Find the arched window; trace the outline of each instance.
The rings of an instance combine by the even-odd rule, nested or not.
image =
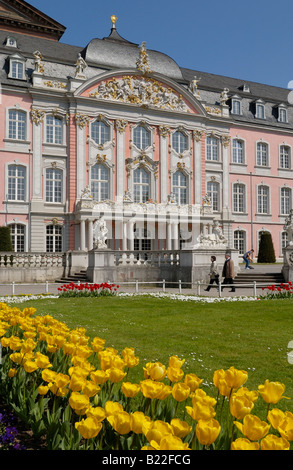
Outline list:
[[[54,253],[55,252],[62,252],[63,247],[63,243],[62,226],[58,225],[48,225],[46,228],[46,252]]]
[[[173,192],[175,196],[175,198],[178,204],[182,205],[187,203],[187,179],[185,175],[180,171],[177,171],[177,172],[173,174]]]
[[[99,164],[95,164],[91,169],[91,191],[94,201],[100,201],[104,200],[109,199],[109,169],[104,166],[105,165]]]
[[[99,145],[109,141],[110,139],[110,128],[104,121],[100,120],[97,120],[91,124],[91,137],[93,141]]]
[[[63,126],[62,119],[54,116],[50,115],[46,117],[46,141],[47,143],[58,144],[62,144],[63,142]]]
[[[8,165],[8,195],[7,193],[8,200],[15,201],[25,201],[26,197],[26,167],[19,165],[13,165]]]
[[[55,203],[62,203],[63,199],[63,171],[59,169],[54,168],[46,169],[46,194],[45,196],[46,202]]]
[[[150,180],[149,173],[145,170],[142,168],[137,168],[133,173],[133,192],[134,202],[142,203],[147,202],[150,198]]]
[[[172,146],[175,151],[180,154],[187,150],[188,146],[188,141],[187,137],[184,133],[180,131],[176,131],[172,136]]]
[[[151,144],[151,135],[150,131],[143,126],[138,126],[134,128],[133,133],[133,142],[136,147],[142,150],[150,146]]]
[[[8,226],[10,227],[11,239],[14,253],[15,252],[24,252],[25,250],[25,226],[20,224],[12,224]]]
[[[27,119],[26,114],[25,112],[14,109],[8,111],[8,138],[18,140],[26,140],[26,133]]]

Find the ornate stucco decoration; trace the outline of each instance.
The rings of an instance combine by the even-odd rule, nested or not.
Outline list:
[[[65,89],[67,88],[67,84],[66,83],[55,80],[48,80],[43,82],[45,86],[49,88],[60,89]]]
[[[192,135],[193,139],[197,142],[200,142],[202,138],[205,134],[205,132],[200,130],[194,130],[192,131]]]
[[[161,83],[149,77],[137,76],[124,76],[121,78],[112,78],[106,81],[101,82],[96,90],[90,93],[90,97],[94,97],[100,99],[120,102],[138,105],[144,107],[156,108],[164,110],[186,112],[190,112],[190,110],[183,99],[182,95],[169,87],[168,88]]]
[[[229,146],[231,138],[229,137],[231,136],[221,136],[221,140],[224,147],[227,148]]]
[[[171,131],[169,127],[168,126],[164,126],[163,125],[159,126],[159,132],[162,137],[166,138],[170,135]]]
[[[204,105],[204,107],[207,113],[213,115],[220,115],[221,113],[221,109],[214,106]]]
[[[83,129],[87,124],[90,121],[90,117],[87,115],[79,113],[76,113],[75,118],[76,122],[80,129]]]
[[[150,73],[151,73],[150,65],[148,56],[146,48],[146,43],[144,42],[143,41],[140,47],[140,51],[138,60],[136,62],[137,69],[143,73],[143,74]]]
[[[122,134],[122,133],[126,131],[125,130],[128,124],[128,121],[124,120],[116,120],[115,122],[115,126],[118,132]]]
[[[34,124],[38,125],[43,122],[45,114],[45,112],[41,110],[37,109],[32,109],[31,112],[31,117]]]

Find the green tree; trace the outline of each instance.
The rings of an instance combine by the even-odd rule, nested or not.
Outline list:
[[[13,250],[11,238],[10,227],[6,226],[2,226],[4,227],[0,227],[0,252],[12,252]]]
[[[275,254],[275,252],[271,235],[269,232],[263,232],[262,231],[259,245],[258,256],[258,263],[275,263],[276,259]]]

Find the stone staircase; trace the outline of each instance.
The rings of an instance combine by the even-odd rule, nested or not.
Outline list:
[[[84,283],[88,282],[88,279],[86,274],[86,270],[82,270],[82,271],[75,273],[66,277],[63,277],[60,279],[55,280],[56,283],[63,284],[67,284],[73,282],[76,284],[79,282]]]
[[[265,287],[269,285],[277,285],[285,282],[283,276],[281,272],[257,272],[255,267],[255,269],[249,269],[242,271],[238,272],[234,280],[235,286],[242,284],[241,288],[249,288],[253,282],[257,282],[257,287]],[[249,284],[246,287],[245,284]]]

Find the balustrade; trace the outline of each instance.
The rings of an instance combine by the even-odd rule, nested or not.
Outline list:
[[[115,266],[128,266],[126,265],[144,266],[156,267],[163,266],[180,265],[180,251],[145,251],[141,250],[139,251],[124,251],[115,253],[114,262]]]
[[[60,267],[64,266],[65,255],[62,253],[45,253],[13,252],[0,252],[0,268],[21,268]]]

